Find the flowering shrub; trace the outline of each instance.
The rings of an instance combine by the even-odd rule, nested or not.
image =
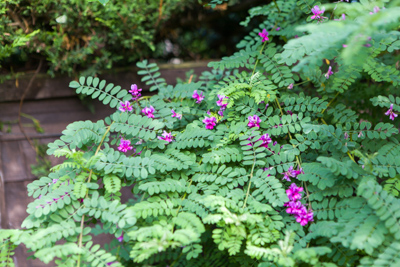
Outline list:
[[[197,81],[170,86],[161,78],[156,65],[144,61],[137,64],[144,81],[159,94],[149,97],[142,97],[134,84],[131,92],[92,77],[83,77],[69,84],[79,93],[89,95],[116,109],[115,113],[98,122],[80,121],[70,124],[59,140],[49,144],[48,154],[66,157],[65,163],[55,166],[49,177],[43,177],[28,186],[28,194],[36,199],[27,208],[29,215],[23,223],[24,230],[7,230],[0,232],[2,247],[9,251],[22,242],[34,252],[34,256],[47,263],[56,258],[56,263],[63,266],[134,266],[161,266],[396,266],[400,261],[400,214],[397,210],[400,204],[400,139],[397,116],[400,111],[399,83],[400,75],[396,67],[400,45],[399,23],[400,11],[399,2],[387,3],[384,10],[382,2],[336,3],[323,7],[313,1],[277,1],[251,10],[246,25],[252,16],[265,15],[266,20],[237,45],[241,50],[232,56],[209,64],[214,70],[203,73]],[[102,248],[91,241],[92,234],[111,233],[116,239]],[[120,203],[121,187],[132,186],[133,197],[125,204]],[[4,262],[12,262],[5,252]]]

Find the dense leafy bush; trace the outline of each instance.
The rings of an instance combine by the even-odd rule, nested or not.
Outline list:
[[[159,94],[149,97],[140,97],[140,90],[134,84],[129,91],[92,77],[84,77],[70,83],[71,87],[116,109],[115,113],[98,122],[80,121],[70,124],[60,139],[49,145],[48,154],[67,157],[64,163],[54,167],[51,174],[30,184],[27,192],[36,199],[27,208],[29,215],[23,223],[24,230],[1,230],[1,261],[11,265],[10,251],[21,242],[35,252],[34,256],[45,262],[53,260],[60,266],[354,266],[397,266],[400,262],[400,215],[398,211],[400,184],[400,137],[397,129],[400,109],[398,60],[400,1],[390,1],[383,10],[384,2],[334,3],[322,9],[321,4],[313,1],[278,1],[252,9],[249,18],[263,14],[267,19],[238,45],[240,51],[231,56],[210,64],[214,69],[201,75],[198,80],[170,86],[161,78],[156,65],[144,61],[137,64],[144,81]],[[117,238],[103,248],[91,241],[92,234],[112,233]],[[133,186],[133,198],[125,204],[120,203],[121,187]]]
[[[132,62],[151,53],[155,48],[153,41],[157,28],[170,17],[173,12],[177,13],[181,8],[195,1],[168,0],[164,3],[157,0],[109,1],[105,7],[97,1],[90,0],[78,1],[64,0],[60,1],[48,0],[40,1],[0,0],[0,59],[3,66],[12,65],[16,66],[16,62],[24,63],[33,57],[40,58],[44,57],[49,63],[49,73],[64,72],[70,74],[79,71],[87,75],[92,75],[101,70],[110,69],[115,63]]]

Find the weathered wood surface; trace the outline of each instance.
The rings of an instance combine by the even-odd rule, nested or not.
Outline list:
[[[72,92],[68,87],[70,78],[59,78],[44,82],[37,81],[38,89],[32,91],[28,96],[22,107],[22,112],[37,119],[44,130],[43,134],[36,132],[33,127],[29,127],[32,121],[22,117],[25,130],[29,137],[36,140],[40,143],[46,144],[58,138],[69,123],[80,120],[90,120],[95,121],[103,118],[115,111],[97,101],[93,101],[96,110],[95,115],[91,113]],[[35,164],[36,154],[20,130],[17,123],[12,123],[10,133],[0,132],[0,228],[20,229],[22,222],[27,215],[26,210],[27,206],[33,199],[27,196],[27,185],[36,178],[31,173],[31,164]],[[0,121],[16,121],[18,117],[19,101],[14,101],[21,95],[21,91],[17,94],[12,94],[4,98],[4,88],[0,84]],[[15,258],[17,267],[31,267],[54,266],[54,263],[46,265],[36,260],[27,260],[28,253],[24,246],[17,247]],[[132,83],[136,83],[146,91],[146,86],[141,85],[138,77],[131,73],[119,74],[114,77],[99,77],[128,89]],[[184,79],[186,72],[191,69],[161,69],[162,74],[169,84],[174,84],[177,77]],[[108,243],[113,237],[108,235],[94,238],[101,243]],[[198,75],[208,68],[202,67],[197,67],[194,72]],[[60,163],[62,159],[51,157],[52,165]],[[123,194],[123,198],[129,197],[130,193],[128,188]],[[19,90],[24,86],[20,81]],[[15,88],[9,88],[6,90],[15,90]]]
[[[75,78],[59,75],[53,78],[46,74],[40,72],[36,77],[24,100],[69,97],[75,95],[74,90],[69,88],[68,87],[69,82]],[[190,62],[179,64],[159,64],[161,74],[166,80],[167,84],[176,84],[176,77],[185,78],[185,73],[193,68],[198,75],[203,71],[208,69],[206,66],[209,61],[199,61],[197,62]],[[145,84],[141,82],[141,76],[137,75],[138,68],[132,67],[108,71],[98,76],[101,79],[105,79],[107,82],[116,84],[126,89],[130,89],[130,85],[134,83],[138,84],[140,88],[146,88]],[[19,101],[33,74],[33,72],[22,75],[15,79],[6,81],[0,85],[0,102],[13,101]]]

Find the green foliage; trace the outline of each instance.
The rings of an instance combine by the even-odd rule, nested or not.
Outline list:
[[[40,57],[45,59],[48,63],[49,68],[48,72],[52,75],[58,73],[93,75],[103,70],[110,69],[115,65],[127,65],[145,55],[149,56],[155,49],[155,37],[161,25],[180,9],[193,3],[193,1],[184,1],[174,0],[166,2],[137,0],[128,2],[110,1],[106,0],[98,1],[89,0],[79,1],[68,1],[64,0],[57,2],[50,0],[28,2],[18,0],[14,1],[2,0],[0,4],[0,32],[5,33],[0,35],[0,57],[2,67],[7,67],[9,72],[15,72],[7,66],[13,61],[25,62],[33,57]]]
[[[400,113],[396,63],[399,59],[398,29],[399,1],[386,2],[386,8],[370,15],[375,5],[382,7],[383,2],[337,3],[326,5],[324,16],[337,19],[345,12],[346,20],[312,21],[309,11],[318,1],[276,1],[251,11],[249,18],[266,16],[259,28],[268,27],[270,40],[262,44],[255,30],[238,45],[244,49],[209,66],[215,67],[189,83],[167,85],[156,65],[145,60],[137,64],[142,79],[157,95],[140,98],[131,104],[133,111],[127,112],[118,111],[118,104],[131,98],[126,91],[91,76],[69,84],[72,88],[98,99],[116,110],[110,116],[97,122],[80,121],[70,124],[59,139],[49,145],[48,154],[65,158],[64,162],[52,168],[52,173],[28,185],[28,195],[35,199],[27,206],[28,215],[22,226],[26,229],[0,231],[0,263],[12,264],[12,249],[22,243],[44,262],[55,261],[62,266],[132,266],[206,266],[394,266],[399,262],[400,216],[399,212],[400,138],[398,127],[399,117],[392,120],[384,113]],[[291,214],[292,184],[303,187],[299,202],[312,216],[312,222]],[[116,239],[102,248],[92,241],[92,234],[113,234]],[[132,194],[128,203],[121,203],[123,188],[129,188]],[[203,93],[206,100],[196,104],[192,96],[194,90]],[[153,118],[144,115],[140,110],[151,105],[155,109]],[[216,124],[206,129],[203,120],[214,116]],[[262,121],[256,127],[249,123],[254,115]],[[122,140],[129,140],[131,148],[124,152]],[[171,108],[182,115],[182,120],[171,116]],[[324,75],[328,68],[332,66],[331,78]],[[216,103],[220,95],[228,97]],[[283,30],[275,30],[282,23]],[[171,143],[165,134],[171,134]],[[210,5],[224,2],[217,0]]]

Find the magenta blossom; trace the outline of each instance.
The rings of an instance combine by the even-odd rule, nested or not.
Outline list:
[[[289,188],[289,189],[286,190],[286,193],[289,199],[289,200],[294,201],[300,200],[302,196],[301,197],[300,191],[301,193],[304,189],[301,187],[296,187],[298,186],[294,183],[292,183]]]
[[[119,237],[116,239],[120,242],[123,242],[123,234],[124,236],[123,232],[120,237]]]
[[[342,14],[340,19],[334,19],[335,21],[339,21],[347,19],[346,18],[345,14],[344,13]]]
[[[217,121],[215,117],[209,117],[211,118],[206,117],[205,118],[202,122],[206,124],[205,127],[207,129],[208,129],[212,130],[216,124],[216,120]]]
[[[161,140],[164,140],[168,142],[172,142],[172,138],[173,139],[172,133],[167,133],[164,129],[162,136],[158,136],[157,138]]]
[[[122,138],[121,138],[119,147],[118,148],[119,151],[126,152],[133,149],[133,146],[129,145],[131,144],[131,141],[130,140],[126,140]]]
[[[171,117],[175,117],[179,119],[180,121],[182,118],[182,114],[176,113],[172,108],[171,110],[172,114]]]
[[[128,111],[132,111],[134,109],[131,106],[129,101],[122,102],[121,100],[119,110],[122,112]]]
[[[292,82],[291,85],[290,83],[288,87],[287,87],[289,90],[294,88],[292,87],[294,86]]]
[[[136,101],[141,95],[141,93],[139,93],[143,90],[142,89],[138,89],[136,84],[132,84],[131,86],[131,90],[129,90],[129,93],[131,93],[133,97],[132,96],[132,100]]]
[[[222,109],[218,111],[218,115],[222,116],[221,117],[225,116],[223,114],[224,109],[223,111]]]
[[[290,201],[284,204],[285,207],[289,207],[286,210],[287,213],[290,214],[296,215],[300,213],[303,206],[301,202],[299,201]]]
[[[300,223],[301,226],[304,226],[308,224],[308,222],[313,221],[313,210],[307,211],[306,207],[303,206],[299,214],[295,215],[296,219],[297,222]]]
[[[267,33],[266,29],[263,29],[263,31],[259,33],[259,36],[262,37],[262,42],[268,41],[269,40],[268,35],[268,31]]]
[[[278,31],[282,28],[278,27],[277,26],[276,31]]]
[[[154,118],[154,114],[152,113],[156,110],[151,106],[149,107],[145,107],[144,110],[143,108],[141,112],[145,114],[146,116],[150,118]]]
[[[248,125],[250,128],[255,127],[260,127],[261,119],[256,115],[252,115],[254,116],[249,116],[248,118],[249,122]]]
[[[219,107],[220,105],[220,109],[223,110],[225,110],[228,104],[229,103],[225,103],[227,102],[223,100],[226,99],[230,99],[227,96],[221,95],[218,94],[218,101],[216,102]]]
[[[329,79],[330,75],[333,75],[332,68],[330,65],[329,68],[326,74],[325,75],[326,79]]]
[[[394,121],[395,118],[398,117],[398,114],[394,113],[393,110],[393,104],[391,104],[389,110],[384,114],[388,116],[389,116],[390,119]]]
[[[310,18],[313,19],[317,19],[318,21],[322,21],[327,17],[320,16],[324,13],[325,9],[325,8],[320,9],[318,5],[314,6],[311,10],[313,14],[314,15]]]
[[[268,144],[272,142],[272,140],[267,132],[266,134],[262,135],[260,139],[257,141],[261,141],[260,140],[264,143],[261,144],[262,147],[268,148]]]
[[[204,98],[203,94],[202,93],[201,91],[200,96],[197,92],[197,91],[196,89],[193,93],[192,98],[195,98],[196,99],[196,103],[201,103],[201,102]]]

